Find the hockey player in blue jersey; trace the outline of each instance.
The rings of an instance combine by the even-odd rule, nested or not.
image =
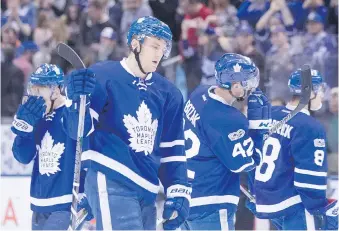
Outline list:
[[[266,96],[257,88],[259,81],[259,71],[255,64],[247,57],[238,54],[226,53],[215,63],[215,75],[217,82],[217,86],[200,86],[192,93],[184,108],[185,122],[184,131],[189,180],[192,184],[192,197],[190,205],[190,214],[184,228],[195,230],[235,230],[234,221],[240,193],[240,181],[238,173],[252,170],[260,163],[263,140],[263,136],[268,130],[270,123],[270,104]],[[239,110],[232,106],[235,101],[241,101],[247,98],[248,102],[248,120]]]
[[[50,64],[43,64],[30,76],[28,84],[28,97],[27,101],[20,105],[14,119],[11,129],[16,135],[12,149],[15,159],[24,164],[27,164],[34,160],[31,184],[31,208],[33,212],[32,223],[32,230],[67,230],[70,223],[70,209],[72,198],[72,189],[75,160],[75,141],[68,136],[63,129],[63,111],[65,107],[65,98],[61,93],[63,86],[64,76],[63,72],[58,66]],[[80,208],[86,206],[89,213],[86,219],[90,220],[92,217],[86,198],[84,198],[81,203]]]
[[[255,175],[254,191],[256,198],[256,206],[250,203],[246,205],[260,218],[270,219],[278,229],[285,230],[338,230],[338,210],[337,201],[329,202],[326,197],[327,177],[326,136],[324,127],[315,118],[311,117],[308,109],[315,111],[320,109],[322,105],[323,91],[322,92],[323,78],[317,70],[312,70],[312,91],[309,106],[305,108],[289,121],[280,129],[265,141],[263,148],[263,160],[261,165],[257,167]],[[299,101],[301,90],[301,71],[297,70],[291,74],[288,85],[293,95],[292,100],[285,106],[272,107],[272,114],[273,124],[282,119],[296,107]]]
[[[140,18],[131,24],[127,37],[127,43],[130,49],[130,54],[120,62],[108,61],[97,63],[86,69],[74,71],[69,75],[67,86],[67,95],[73,102],[68,111],[69,118],[74,117],[74,122],[70,118],[68,127],[74,139],[76,138],[79,99],[79,95],[84,94],[88,96],[88,107],[86,113],[85,131],[90,130],[90,150],[82,153],[82,165],[88,169],[85,186],[85,191],[97,222],[97,230],[116,230],[154,230],[156,226],[156,211],[155,202],[156,196],[159,191],[159,179],[164,187],[167,198],[165,202],[163,215],[164,221],[163,225],[164,229],[174,229],[179,227],[184,221],[188,215],[189,209],[190,189],[187,178],[187,167],[184,149],[183,120],[183,97],[179,90],[164,77],[155,72],[158,65],[162,58],[168,57],[171,47],[172,34],[168,26],[154,17],[147,16]],[[94,129],[89,128],[94,124]]]

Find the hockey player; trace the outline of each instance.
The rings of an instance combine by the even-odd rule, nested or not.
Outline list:
[[[259,81],[259,70],[249,58],[238,54],[226,53],[215,63],[215,75],[217,82],[217,86],[200,86],[191,95],[184,108],[186,156],[188,160],[188,174],[189,180],[192,184],[192,197],[190,205],[190,214],[184,228],[195,230],[235,230],[234,222],[240,191],[240,181],[238,173],[251,170],[260,163],[260,156],[263,140],[263,136],[268,130],[270,123],[270,103],[264,94],[257,88]],[[232,106],[235,101],[241,101],[248,97],[248,120],[238,109]],[[249,92],[254,91],[248,96]]]
[[[70,223],[70,209],[72,198],[72,188],[75,160],[75,141],[68,136],[63,129],[63,111],[65,107],[65,97],[60,94],[63,87],[64,75],[62,71],[58,66],[50,64],[43,64],[30,76],[28,86],[28,98],[26,102],[20,105],[14,119],[11,129],[16,135],[12,149],[15,159],[24,164],[28,164],[34,159],[34,163],[31,182],[31,208],[33,212],[32,223],[32,230],[67,230]],[[84,198],[81,205],[86,206],[89,213],[86,219],[89,220],[93,217]]]
[[[180,226],[188,215],[189,209],[190,189],[187,184],[187,169],[184,148],[183,121],[183,97],[179,90],[170,82],[155,71],[161,59],[168,57],[171,49],[172,34],[168,26],[154,17],[147,16],[138,19],[131,25],[127,37],[127,43],[131,51],[128,57],[119,62],[113,61],[107,61],[95,64],[89,68],[71,72],[67,85],[67,95],[73,102],[68,111],[68,116],[74,116],[74,121],[68,120],[72,138],[76,138],[79,98],[82,93],[88,96],[90,108],[86,113],[85,132],[90,129],[90,150],[82,153],[82,165],[88,169],[85,186],[85,191],[97,222],[97,230],[127,229],[132,230],[154,230],[156,226],[156,212],[155,201],[159,188],[159,177],[167,195],[164,207],[163,217],[165,221],[163,225],[164,229],[174,229]],[[91,114],[92,120],[88,119]]]
[[[330,203],[326,198],[327,175],[326,138],[325,129],[317,120],[310,116],[308,108],[313,111],[319,110],[322,105],[323,91],[323,78],[317,70],[312,70],[312,86],[311,99],[309,105],[289,121],[280,129],[265,141],[263,148],[263,160],[260,166],[256,167],[254,189],[256,200],[256,206],[250,203],[246,205],[260,218],[270,219],[277,228],[281,230],[338,230],[338,209],[336,200]],[[273,124],[279,121],[294,109],[298,104],[301,91],[301,71],[297,70],[291,74],[288,85],[293,95],[292,100],[285,106],[272,107],[272,114]]]

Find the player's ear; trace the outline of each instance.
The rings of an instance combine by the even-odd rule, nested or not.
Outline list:
[[[138,40],[134,39],[131,41],[131,47],[133,52],[136,48],[137,53],[138,52],[140,52],[140,42]]]

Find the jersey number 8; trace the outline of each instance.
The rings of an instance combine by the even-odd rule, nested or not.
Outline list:
[[[278,159],[281,148],[281,145],[278,139],[273,137],[269,137],[265,142],[263,146],[263,160],[260,165],[256,168],[255,179],[262,182],[266,182],[271,179],[272,176],[275,169],[275,161]],[[314,163],[319,166],[322,166],[324,159],[324,151],[322,150],[316,150],[314,153]],[[263,165],[266,165],[266,169],[263,169]]]

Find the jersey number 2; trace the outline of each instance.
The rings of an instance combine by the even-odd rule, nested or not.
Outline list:
[[[200,147],[200,141],[196,134],[190,129],[189,129],[184,132],[185,141],[186,140],[190,139],[192,143],[192,144],[191,148],[190,148],[185,151],[186,157],[187,159],[192,158],[197,155],[198,155]],[[192,179],[194,179],[195,172],[191,170],[188,170],[188,177]]]

